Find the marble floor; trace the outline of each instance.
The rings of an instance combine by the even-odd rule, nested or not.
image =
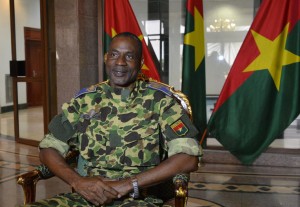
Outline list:
[[[17,176],[35,168],[40,162],[38,156],[38,151],[37,147],[27,145],[19,144],[11,140],[6,137],[0,136],[0,206],[7,207],[11,207],[23,204],[23,192],[21,186],[16,184],[16,180]],[[65,192],[70,190],[69,186],[57,178],[53,178],[46,181],[40,181],[37,186],[37,199],[39,199],[51,196],[61,192]]]
[[[43,108],[41,107],[29,107],[31,108],[23,109],[19,110],[19,134],[21,138],[29,139],[37,141],[41,140],[44,134],[43,113]],[[0,134],[12,137],[14,137],[14,116],[13,112],[8,112],[6,113],[0,113]]]
[[[197,171],[191,174],[191,180],[189,184],[189,192],[188,207],[245,207],[300,207],[300,167],[245,166],[230,164],[205,163],[204,161]],[[12,140],[0,136],[0,206],[6,207],[10,207],[23,204],[23,193],[21,187],[16,184],[16,177],[21,174],[33,169],[40,164],[38,156],[38,151],[36,147],[16,143]],[[49,197],[58,193],[71,191],[69,186],[57,178],[40,181],[37,185],[37,199]]]

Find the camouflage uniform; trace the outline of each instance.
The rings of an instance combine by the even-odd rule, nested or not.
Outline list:
[[[58,140],[57,137],[50,133],[40,143],[41,148],[51,147],[56,148],[63,156],[68,151],[70,146],[74,145],[80,152],[80,160],[79,173],[84,176],[99,176],[115,179],[120,179],[128,177],[159,165],[161,161],[177,153],[184,153],[197,156],[201,155],[200,149],[195,138],[198,132],[191,122],[185,111],[177,101],[166,92],[162,90],[157,90],[162,87],[157,83],[146,82],[138,80],[132,89],[118,89],[110,87],[107,82],[100,83],[82,91],[68,103],[65,103],[62,108],[62,122],[66,121],[70,123],[72,127],[76,132],[71,138]],[[115,203],[116,206],[156,206],[140,200],[127,199],[122,205]],[[76,206],[75,201],[71,199],[72,206]],[[76,200],[76,193],[70,196]],[[140,204],[134,204],[131,202],[140,202]],[[84,205],[79,203],[77,206]]]

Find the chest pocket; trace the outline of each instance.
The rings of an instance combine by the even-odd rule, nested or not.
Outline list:
[[[103,122],[95,117],[88,117],[87,115],[83,115],[80,119],[78,126],[80,145],[80,147],[83,158],[89,161],[89,165],[92,166],[96,167],[101,166],[105,166],[106,162],[105,157],[106,152],[107,134],[109,133],[108,129],[109,127],[107,123]]]
[[[132,127],[130,130],[120,129],[110,134],[110,146],[107,146],[107,152],[106,159],[108,165],[118,165],[119,162],[120,166],[130,166],[134,167],[136,166],[140,167],[145,166],[153,166],[159,164],[160,160],[159,151],[159,138],[158,140],[159,130],[157,124],[153,123],[148,125],[147,127],[139,125]]]

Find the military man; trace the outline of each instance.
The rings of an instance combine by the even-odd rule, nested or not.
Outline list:
[[[44,205],[50,206],[157,206],[153,200],[145,199],[140,195],[141,189],[146,189],[168,180],[178,173],[187,173],[197,169],[200,153],[200,149],[195,138],[198,132],[191,122],[186,112],[174,98],[160,90],[157,85],[137,78],[143,64],[142,49],[141,41],[135,35],[126,32],[116,35],[112,40],[108,52],[104,57],[108,81],[92,86],[79,92],[70,102],[63,104],[62,113],[54,118],[49,125],[49,132],[39,145],[41,162],[45,164],[54,174],[72,186],[75,192],[61,195],[34,203],[32,206]],[[75,146],[80,151],[79,168],[77,172],[65,162],[64,157],[71,146]]]

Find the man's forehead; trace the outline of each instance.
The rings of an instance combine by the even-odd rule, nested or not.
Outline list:
[[[118,38],[116,39],[114,39],[110,46],[110,51],[121,51],[132,52],[136,52],[136,46],[134,41],[129,38],[124,39]]]
[[[127,53],[135,53],[136,51],[136,50],[128,48],[129,47],[123,47],[125,48],[121,47],[114,47],[116,48],[112,48],[108,51],[110,52],[114,52]]]
[[[134,39],[129,37],[119,36],[120,37],[116,37],[112,40],[111,44],[115,45],[116,44],[124,44],[137,45],[136,39],[135,41]]]

